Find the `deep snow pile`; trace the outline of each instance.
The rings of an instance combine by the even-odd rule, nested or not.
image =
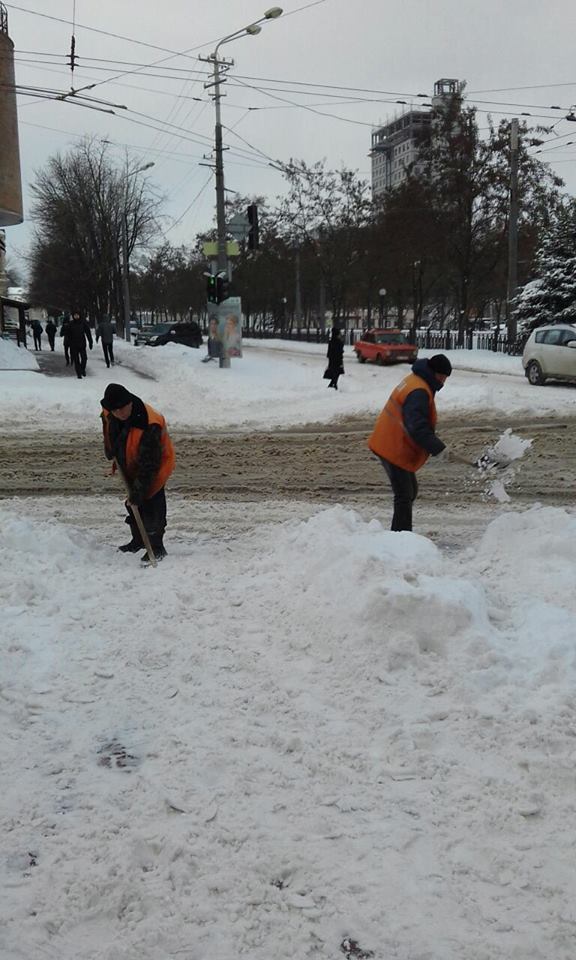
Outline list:
[[[34,355],[24,348],[19,348],[15,341],[5,339],[0,336],[0,370],[38,370],[38,365]]]
[[[489,525],[481,542],[450,561],[428,539],[412,534],[392,534],[340,507],[323,510],[307,521],[271,525],[231,539],[169,544],[171,556],[154,571],[62,523],[22,520],[7,505],[0,510],[5,563],[0,585],[3,740],[3,960],[56,957],[60,960],[197,960],[337,958],[346,936],[381,960],[573,960],[576,873],[569,825],[572,821],[576,666],[575,517],[550,507],[505,514]]]

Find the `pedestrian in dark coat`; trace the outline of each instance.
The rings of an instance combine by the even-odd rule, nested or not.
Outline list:
[[[60,328],[60,337],[63,338],[63,343],[65,356],[66,366],[70,366],[70,354],[69,333],[71,321],[69,315],[65,315]]]
[[[338,382],[339,376],[344,374],[343,359],[344,345],[341,339],[339,329],[333,327],[327,351],[328,365],[324,375],[324,379],[329,379],[328,388],[338,389]]]
[[[86,376],[86,367],[87,361],[86,344],[87,340],[91,351],[93,347],[93,343],[91,331],[87,322],[83,320],[78,312],[74,312],[68,331],[68,339],[70,350],[71,359],[75,367],[77,378],[80,379]]]
[[[49,319],[46,325],[45,330],[47,334],[50,346],[51,351],[54,352],[55,346],[55,338],[57,329],[55,324],[52,319]]]
[[[114,331],[114,327],[109,317],[105,315],[99,323],[96,329],[96,342],[101,339],[104,357],[107,368],[114,364],[113,341]]]
[[[32,327],[34,343],[34,349],[41,351],[41,339],[43,331],[42,325],[39,320],[35,319],[32,323]]]
[[[430,456],[436,456],[444,451],[445,445],[435,432],[437,418],[435,402],[435,395],[443,386],[452,369],[450,361],[445,355],[440,354],[428,359],[417,360],[412,367],[412,373],[405,377],[392,392],[375,425],[373,432],[368,441],[368,446],[379,458],[388,476],[394,496],[394,510],[391,531],[412,531],[412,506],[418,492],[416,473],[426,462]]]

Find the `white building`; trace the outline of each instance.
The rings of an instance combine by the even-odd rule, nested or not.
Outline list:
[[[374,198],[398,186],[407,178],[409,171],[417,175],[423,172],[423,166],[418,163],[422,147],[428,145],[433,134],[433,122],[435,114],[439,113],[455,96],[461,99],[464,84],[454,79],[443,79],[436,82],[430,109],[410,109],[395,117],[387,123],[373,131],[371,152],[372,164],[372,192]]]

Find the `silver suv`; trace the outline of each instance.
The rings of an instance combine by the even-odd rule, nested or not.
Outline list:
[[[542,385],[547,378],[567,380],[576,378],[576,327],[566,324],[556,324],[535,329],[531,334],[524,348],[522,362],[528,382],[533,385]]]

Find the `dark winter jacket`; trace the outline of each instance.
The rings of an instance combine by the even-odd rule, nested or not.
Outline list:
[[[129,500],[136,505],[140,505],[144,499],[146,491],[151,487],[154,476],[158,473],[162,459],[161,428],[156,424],[149,424],[145,405],[141,399],[132,395],[133,406],[131,416],[125,421],[118,420],[113,416],[108,417],[108,432],[107,443],[105,433],[105,453],[109,460],[115,459],[124,474],[126,470],[126,442],[131,428],[144,430],[139,446],[137,472],[131,484]]]
[[[114,330],[112,322],[108,319],[102,319],[98,325],[96,331],[96,342],[101,338],[103,344],[113,344],[113,336]]]
[[[43,332],[43,328],[39,320],[34,320],[32,323],[32,329],[35,335],[41,335]]]
[[[429,408],[430,410],[429,396],[425,389],[417,390],[412,391],[405,400],[402,411],[404,425],[408,433],[414,442],[432,456],[436,456],[445,449],[445,445],[435,433],[430,423]],[[412,365],[412,372],[425,381],[435,394],[442,386],[436,378],[434,372],[429,368],[427,359],[419,359]]]
[[[327,351],[328,365],[325,376],[335,377],[344,373],[343,362],[344,344],[340,338],[332,337],[329,342]]]
[[[52,320],[49,320],[46,325],[45,329],[49,339],[54,339],[56,332],[56,326]]]
[[[72,319],[67,333],[65,337],[72,352],[81,351],[86,349],[86,340],[92,349],[93,344],[92,336],[90,328],[87,322],[79,318],[80,319]]]
[[[69,336],[70,326],[71,320],[67,319],[62,322],[60,330],[60,335],[64,340],[64,346],[67,347],[69,346]]]

